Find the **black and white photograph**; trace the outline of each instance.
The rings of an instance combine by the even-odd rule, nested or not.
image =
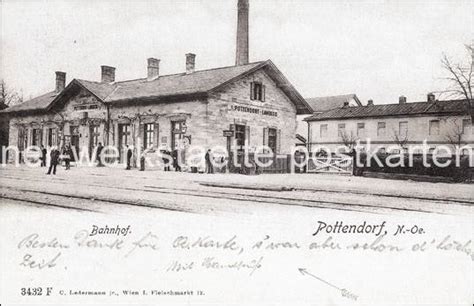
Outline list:
[[[474,2],[470,0],[332,0],[69,0],[0,0],[0,305],[474,305],[474,78]]]

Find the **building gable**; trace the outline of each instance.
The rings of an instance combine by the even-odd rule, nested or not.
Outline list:
[[[69,113],[90,111],[95,112],[93,111],[98,111],[106,108],[103,102],[89,92],[88,90],[81,88],[73,95],[63,98],[64,102],[63,100],[57,107],[62,107],[57,111]]]
[[[272,77],[267,74],[265,70],[261,69],[249,74],[241,78],[236,79],[215,91],[209,96],[212,98],[229,103],[230,107],[234,104],[237,105],[243,105],[256,108],[257,109],[272,109],[275,111],[280,110],[286,112],[296,113],[297,107],[286,94],[278,85]],[[256,83],[261,85],[262,96],[260,100],[253,97],[253,92]]]

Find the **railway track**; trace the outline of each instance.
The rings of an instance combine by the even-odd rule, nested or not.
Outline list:
[[[452,198],[448,199],[417,196],[395,195],[384,193],[368,193],[356,190],[342,190],[335,188],[328,189],[326,188],[292,188],[256,187],[245,185],[222,184],[196,181],[191,182],[205,187],[217,189],[223,189],[249,191],[249,193],[253,193],[261,191],[272,192],[289,192],[293,191],[298,192],[306,192],[315,194],[322,193],[343,194],[348,195],[377,197],[379,198],[417,200],[422,202],[454,204],[457,205],[474,206],[474,200]],[[39,181],[43,182],[43,180],[29,178],[28,179],[11,176],[2,175],[2,177],[19,180],[30,181]],[[60,181],[65,184],[76,184],[76,182],[68,181],[63,178],[55,178],[55,180]],[[96,184],[90,184],[86,186],[110,187],[110,185]],[[167,189],[182,190],[190,190],[197,191],[197,189],[175,188],[169,188]],[[162,178],[157,178],[153,180],[167,181],[168,182],[173,180]],[[153,188],[159,188],[156,186],[147,186]],[[93,176],[102,176],[100,175],[94,174]],[[144,190],[142,189],[131,189],[134,190]],[[231,192],[232,194],[236,194],[235,192]],[[133,177],[131,176],[123,176],[126,177]],[[144,176],[142,179],[146,179]]]
[[[254,190],[251,192],[239,192],[223,190],[223,188],[210,188],[206,190],[199,190],[192,188],[177,188],[171,187],[146,185],[142,188],[112,186],[103,184],[91,184],[81,183],[81,186],[96,187],[122,191],[132,191],[168,195],[184,196],[249,202],[253,202],[272,205],[283,205],[313,208],[333,209],[374,213],[378,213],[395,210],[400,211],[409,211],[425,213],[432,213],[447,214],[444,212],[439,212],[421,209],[420,208],[375,206],[366,204],[343,201],[339,201],[312,199],[300,199],[281,196],[256,194]],[[16,190],[27,193],[44,194],[51,196],[63,197],[75,199],[86,200],[94,199],[106,203],[140,206],[152,208],[158,208],[175,211],[196,212],[192,209],[183,209],[169,208],[166,202],[160,201],[127,200],[116,198],[108,198],[95,195],[83,195],[48,192],[42,190],[21,188],[7,187]],[[3,176],[3,177],[18,180],[42,182],[42,180]],[[77,185],[77,182],[61,181],[56,182],[59,184],[72,184]],[[467,205],[463,202],[450,201],[449,203],[460,205]],[[418,202],[429,201],[431,204],[433,201],[425,199],[417,199]],[[447,201],[441,201],[445,206]],[[49,204],[47,202],[43,202],[44,206]],[[18,200],[25,200],[24,198]]]
[[[383,193],[366,193],[361,191],[349,190],[328,189],[320,188],[284,188],[279,190],[275,188],[269,188],[269,191],[276,191],[280,192],[293,191],[300,191],[314,193],[322,192],[329,193],[341,193],[357,195],[373,196],[377,197],[396,198],[414,200],[419,200],[432,202],[447,203],[454,203],[460,205],[474,206],[474,201],[470,200],[451,198],[453,199],[445,199],[435,198],[416,196],[394,195]],[[245,185],[231,185],[210,183],[205,182],[199,184],[201,185],[210,187],[223,188],[236,189],[259,190],[265,190],[265,188],[254,187]]]

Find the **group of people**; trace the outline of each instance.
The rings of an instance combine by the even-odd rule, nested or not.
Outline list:
[[[176,149],[171,152],[168,150],[164,150],[160,152],[165,156],[171,156],[172,160],[172,165],[176,172],[181,172],[182,170],[179,160],[179,154],[178,149]],[[126,170],[131,170],[131,162],[133,155],[133,151],[127,144],[126,149]],[[164,171],[171,171],[170,168],[170,163],[168,159],[163,157]],[[144,168],[144,153],[143,152],[140,158],[140,162],[143,166],[140,167],[143,172]]]
[[[47,175],[53,174],[54,176],[56,173],[57,166],[61,160],[65,161],[66,170],[70,170],[70,164],[73,153],[71,147],[68,145],[62,149],[62,156],[60,151],[56,147],[52,147],[50,151],[50,164],[48,170]],[[45,147],[41,145],[41,158],[40,156],[41,163],[41,167],[46,167],[47,151]]]
[[[160,152],[165,156],[162,160],[164,167],[164,171],[171,171],[170,166],[170,160],[166,157],[171,157],[172,161],[172,166],[176,172],[181,172],[182,170],[179,160],[180,155],[178,149],[175,149],[171,152],[167,149]],[[206,152],[205,157],[206,168],[205,173],[214,173],[213,162],[213,156],[210,149]],[[127,144],[126,149],[126,170],[131,170],[131,163],[133,155],[133,151]],[[143,154],[140,158],[140,171],[144,171],[145,158]]]
[[[50,156],[50,163],[47,175],[56,174],[57,165],[63,160],[65,163],[65,169],[69,171],[71,161],[73,156],[73,152],[70,145],[66,145],[61,152],[56,147],[52,147],[49,154]],[[172,160],[172,165],[176,172],[180,172],[182,171],[179,159],[179,151],[176,149],[171,152],[168,149],[161,152],[166,156],[171,156]],[[206,173],[214,173],[213,162],[213,156],[210,148],[205,155]],[[126,148],[126,170],[131,170],[131,163],[133,155],[133,151],[131,147],[127,145]],[[103,150],[103,146],[100,142],[96,150],[95,159],[98,163],[98,166],[104,165],[102,163],[101,154]],[[41,167],[46,167],[47,151],[45,147],[41,145]],[[164,167],[164,171],[171,171],[169,159],[163,158]],[[144,171],[144,163],[140,168]],[[143,155],[142,158],[144,160]]]
[[[64,161],[66,170],[70,170],[71,161],[73,158],[73,151],[70,145],[67,145],[62,148],[61,152],[57,147],[52,147],[49,154],[50,156],[50,162],[48,170],[46,174],[50,176],[51,172],[54,176],[56,173],[57,165],[62,161]],[[47,167],[46,159],[47,161],[47,149],[41,144],[41,154],[40,158],[41,162],[41,167]],[[99,143],[96,153],[96,159],[98,162],[98,166],[102,166],[101,154],[103,147],[101,143]]]

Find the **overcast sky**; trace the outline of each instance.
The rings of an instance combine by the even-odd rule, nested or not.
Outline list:
[[[362,101],[372,98],[377,103],[397,103],[399,95],[406,95],[409,101],[425,100],[427,92],[443,89],[446,85],[439,79],[444,75],[439,62],[443,51],[455,58],[461,59],[465,52],[463,44],[471,43],[473,37],[474,1],[312,1],[296,0],[288,1],[250,0],[250,61],[271,59],[305,98],[309,97],[356,93]],[[100,65],[116,66],[116,80],[134,79],[146,76],[146,58],[151,57],[161,58],[161,74],[177,73],[185,71],[185,52],[197,53],[196,68],[203,69],[233,65],[235,61],[236,0],[167,1],[108,1],[104,0],[76,1],[23,1],[1,0],[1,76],[10,86],[23,91],[25,97],[35,96],[54,89],[56,69],[67,72],[67,83],[74,78],[100,81]]]

